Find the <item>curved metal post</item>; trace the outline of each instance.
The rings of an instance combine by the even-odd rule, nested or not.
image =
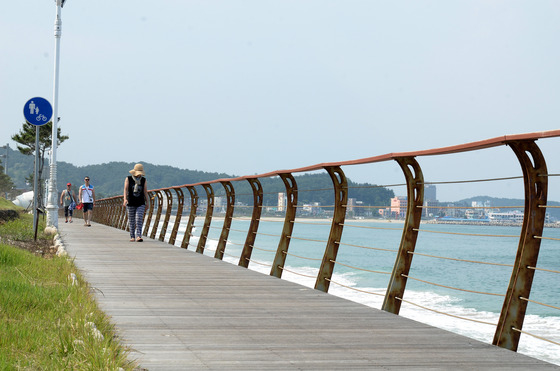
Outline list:
[[[332,180],[334,189],[334,212],[329,236],[325,250],[323,259],[318,273],[315,285],[315,289],[328,292],[329,287],[334,268],[344,224],[348,197],[348,188],[347,179],[342,169],[338,166],[330,166],[325,168]]]
[[[247,268],[252,254],[253,247],[256,237],[261,215],[263,199],[263,190],[260,181],[256,178],[252,179],[247,179],[248,183],[249,182],[253,192],[253,209],[252,216],[248,232],[244,246],[238,265]]]
[[[161,192],[162,191],[157,190],[155,191],[158,203],[156,216],[150,236],[151,239],[155,239],[158,227],[159,227],[159,223],[161,216],[163,205],[163,198]]]
[[[127,220],[126,215],[127,217],[126,208],[122,205],[123,197],[116,197],[111,200],[112,215],[111,216],[110,225],[116,228],[121,229],[126,229],[126,223],[123,221]]]
[[[171,191],[168,189],[164,189],[164,192],[166,196],[166,213],[164,219],[163,225],[160,234],[158,241],[164,241],[165,236],[169,222],[170,216],[172,209],[173,203],[173,199]]]
[[[110,225],[107,221],[110,217],[112,211],[110,207],[109,208],[107,204],[111,201],[103,200],[105,201],[98,201],[95,207],[99,210],[94,210],[95,215],[99,214],[99,215],[103,216],[100,218],[95,219],[97,220],[101,223],[106,225]]]
[[[184,202],[184,195],[181,189],[180,188],[176,188],[174,187],[175,192],[177,193],[178,201],[177,211],[174,224],[172,230],[169,241],[169,244],[174,245],[176,240],[176,238],[180,224],[181,220]]]
[[[104,224],[114,227],[116,226],[117,217],[118,217],[120,211],[116,206],[117,201],[114,199],[108,199],[110,200],[106,200],[102,203],[103,207],[101,210],[101,214],[106,216],[102,218]],[[104,214],[107,212],[107,215]],[[98,205],[95,206],[98,207]]]
[[[119,218],[121,214],[121,210],[119,209],[117,204],[118,202],[118,197],[114,197],[114,198],[107,200],[106,205],[109,209],[109,215],[108,215],[104,217],[105,221],[108,225],[112,227],[119,228],[120,224],[119,225],[120,220]]]
[[[536,267],[541,241],[537,236],[542,236],[545,221],[548,185],[547,168],[545,159],[536,143],[532,141],[516,141],[507,143],[513,150],[521,165],[524,179],[525,199],[525,206],[523,223],[516,257],[511,277],[494,338],[493,344],[513,351],[517,351],[520,337],[528,302],[523,299],[529,299],[533,279],[535,270],[528,267]]]
[[[110,226],[115,227],[115,221],[118,214],[118,210],[115,206],[116,203],[114,199],[110,199],[106,200],[97,202],[96,208],[100,209],[101,215],[106,215],[102,218],[104,224]]]
[[[401,304],[407,282],[407,278],[412,262],[412,253],[415,249],[421,219],[424,194],[424,183],[423,174],[420,166],[414,157],[395,158],[404,173],[407,185],[407,211],[401,240],[394,267],[390,278],[388,287],[382,308],[384,310],[395,314],[399,314]]]
[[[120,229],[127,231],[129,231],[127,207],[122,205],[123,203],[124,198],[122,196],[119,200],[119,205],[114,205],[119,208],[118,209],[119,217],[121,222],[120,227]]]
[[[191,208],[189,218],[183,238],[181,245],[181,248],[188,248],[191,235],[196,215],[198,204],[198,196],[196,190],[193,186],[186,186],[190,194],[191,202]]]
[[[155,207],[154,196],[153,191],[149,191],[148,210],[147,212],[148,216],[146,221],[144,225],[144,228],[143,235],[147,237],[151,222],[151,220],[153,215],[154,205]]]
[[[222,260],[224,254],[231,225],[234,211],[235,199],[235,191],[233,186],[231,182],[227,181],[222,181],[221,183],[225,190],[227,199],[227,203],[226,214],[224,218],[223,226],[219,241],[216,249],[214,257],[218,259]]]
[[[208,235],[213,213],[214,205],[214,192],[212,186],[209,184],[202,184],[205,190],[207,195],[207,208],[206,215],[203,227],[200,235],[196,252],[203,254]]]
[[[287,254],[296,216],[297,209],[298,195],[297,183],[291,173],[279,174],[279,175],[284,183],[286,190],[287,201],[284,224],[277,250],[271,269],[270,275],[281,278]]]

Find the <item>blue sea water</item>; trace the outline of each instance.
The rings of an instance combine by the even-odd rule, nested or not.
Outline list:
[[[520,227],[429,224],[422,223],[403,300],[416,304],[402,303],[400,315],[473,338],[491,344],[512,271],[512,265],[516,257]],[[403,224],[360,220],[346,222],[329,293],[379,309],[382,304],[401,238]],[[282,278],[312,288],[323,256],[330,228],[329,220],[309,220],[300,222],[296,221]],[[284,221],[264,219],[260,223],[249,268],[268,275]],[[529,302],[523,330],[560,344],[560,310]],[[544,271],[536,271],[530,299],[560,308],[560,274]],[[522,333],[518,352],[560,365],[560,346]],[[250,220],[233,219],[224,260],[237,265],[246,238]],[[560,240],[542,240],[537,267],[560,272]],[[205,250],[205,255],[213,256],[222,227],[222,219],[214,218]],[[204,219],[197,218],[189,249],[195,250]],[[544,228],[543,237],[560,238],[560,228]],[[183,220],[176,244],[180,244],[186,225]],[[429,281],[437,285],[429,284],[421,281]]]

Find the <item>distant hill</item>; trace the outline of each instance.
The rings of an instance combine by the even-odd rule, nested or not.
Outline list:
[[[129,171],[133,168],[135,163],[115,162],[78,167],[68,163],[63,162],[59,162],[57,167],[58,171],[57,181],[59,190],[64,189],[67,181],[77,186],[81,185],[85,176],[91,177],[91,184],[95,186],[96,190],[96,196],[99,198],[112,196],[122,194],[123,190],[124,179],[129,175]],[[213,173],[198,171],[181,169],[169,166],[151,164],[147,162],[140,161],[144,166],[147,176],[149,189],[155,189],[177,185],[188,184],[227,177],[231,176],[223,173]]]
[[[31,189],[26,183],[25,178],[32,174],[34,170],[34,156],[27,156],[22,154],[18,151],[8,147],[8,154],[7,165],[5,157],[1,159],[3,166],[7,169],[7,173],[11,178],[15,185],[19,189]],[[4,151],[1,151],[2,155],[4,154]]]
[[[58,172],[58,190],[64,189],[66,183],[70,182],[75,185],[82,185],[84,176],[89,176],[92,184],[96,187],[96,195],[100,198],[122,194],[125,177],[129,175],[129,170],[134,167],[134,163],[117,162],[79,167],[59,161]],[[169,166],[152,164],[140,161],[144,166],[149,189],[155,189],[227,178],[233,178],[237,175],[181,169]],[[299,203],[305,203],[318,202],[323,205],[333,205],[333,197],[332,182],[328,174],[303,174],[295,177],[299,192]],[[350,196],[358,199],[366,205],[390,205],[390,200],[394,195],[393,191],[387,188],[366,184],[357,184],[349,180],[349,187],[359,187],[350,192]],[[264,193],[264,205],[277,205],[279,192],[285,192],[285,187],[282,181],[277,177],[260,179]],[[250,204],[254,201],[249,183],[245,181],[235,185],[236,202]],[[221,185],[213,186],[216,197],[226,193]],[[199,192],[199,197],[207,197],[202,188]]]
[[[101,198],[122,194],[125,176],[129,175],[128,171],[134,167],[134,163],[120,162],[113,162],[102,164],[82,166],[81,167],[65,162],[59,161],[57,168],[57,189],[60,191],[66,188],[66,183],[72,183],[76,192],[78,186],[82,184],[85,176],[89,176],[96,190],[96,197]],[[154,189],[175,186],[225,178],[233,178],[238,175],[183,169],[164,165],[155,165],[148,162],[140,161],[144,166],[147,176],[149,189]],[[319,202],[323,205],[332,205],[333,199],[332,183],[330,177],[324,173],[296,175],[296,180],[299,191],[299,203]],[[355,183],[349,180],[349,197],[355,198],[367,205],[390,205],[390,198],[394,197],[394,192],[390,189],[365,183],[361,184]],[[16,150],[10,150],[8,154],[8,174],[19,189],[31,189],[24,179],[33,173],[34,157],[23,155]],[[264,192],[264,205],[277,205],[278,192],[285,192],[285,187],[282,181],[277,177],[261,179]],[[247,181],[236,185],[236,201],[248,204],[252,203],[252,191]],[[216,195],[224,194],[223,188],[219,185],[214,187]],[[50,173],[46,163],[43,178],[47,179]],[[199,197],[206,197],[204,190],[199,190]]]

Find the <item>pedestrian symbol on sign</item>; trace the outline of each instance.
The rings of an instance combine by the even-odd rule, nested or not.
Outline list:
[[[53,114],[52,105],[45,99],[40,97],[36,97],[27,101],[24,107],[24,116],[29,124],[40,126],[46,124],[51,118]]]

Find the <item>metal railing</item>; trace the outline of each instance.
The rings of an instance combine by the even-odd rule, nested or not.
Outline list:
[[[313,281],[315,289],[328,292],[331,284],[383,298],[381,309],[398,315],[404,303],[440,314],[495,327],[492,344],[517,351],[521,333],[558,345],[556,341],[523,330],[528,303],[560,311],[560,306],[529,298],[536,274],[547,276],[546,282],[556,282],[555,289],[560,288],[559,269],[547,268],[548,262],[538,265],[539,251],[544,240],[557,250],[559,239],[543,236],[546,210],[557,206],[547,205],[549,178],[559,174],[549,174],[544,156],[535,142],[540,139],[560,137],[560,130],[507,136],[455,146],[415,152],[394,153],[351,161],[327,163],[296,169],[168,187],[149,191],[151,199],[145,218],[144,235],[220,259],[227,259],[247,268],[251,264],[257,265],[279,279],[285,272]],[[424,204],[425,186],[431,184],[457,184],[522,180],[524,192],[524,205],[514,207],[524,209],[519,234],[495,234],[450,232],[433,225],[421,223],[423,213],[434,206]],[[425,181],[418,158],[471,152],[501,146],[510,146],[521,166],[522,175],[455,181]],[[496,298],[501,304],[499,320],[493,323],[442,312],[404,298],[407,285],[424,285]],[[436,234],[443,239],[474,238],[489,244],[490,239],[507,239],[518,242],[515,252],[498,261],[479,260],[462,257],[456,251],[434,252],[418,243],[419,235]],[[406,191],[406,205],[401,224],[386,224],[381,228],[349,218],[359,210],[370,216],[378,214],[379,210],[391,210],[391,205],[349,205],[349,196],[366,188],[403,187]],[[349,185],[343,168],[376,164],[395,160],[404,175],[405,183],[354,187]],[[422,266],[438,269],[444,261],[467,271],[474,270],[490,276],[510,277],[489,290],[468,286],[468,282],[435,282],[425,276]],[[93,220],[126,231],[128,225],[122,195],[98,200]],[[332,279],[337,269],[382,277],[388,288],[383,292],[374,292],[353,287]],[[307,192],[326,192],[331,194],[330,204],[310,206],[316,210],[323,208],[329,218],[317,219],[301,218],[302,209],[307,207],[298,202],[298,197]],[[282,183],[285,203],[271,218],[263,201],[267,194],[261,182],[266,178]],[[332,185],[328,188],[314,189],[299,188],[294,173],[326,172]],[[344,230],[350,237],[355,230],[371,234],[371,244],[357,243],[342,237]],[[386,233],[393,246],[376,245],[376,233]],[[476,209],[488,206],[441,206],[437,209]],[[353,254],[363,257],[363,264],[350,263],[345,257]],[[251,197],[251,205],[235,202],[240,196]],[[297,261],[306,261],[305,271],[297,267]],[[376,267],[374,261],[393,261]],[[266,224],[266,232],[259,232],[259,226]],[[218,205],[214,204],[217,199],[226,201]],[[246,193],[235,193],[240,188]]]

